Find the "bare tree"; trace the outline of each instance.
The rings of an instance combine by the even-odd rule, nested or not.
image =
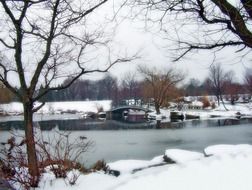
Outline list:
[[[231,100],[230,101],[233,106],[235,103],[239,98],[239,94],[245,93],[244,92],[244,90],[242,85],[233,81],[231,81],[227,80],[225,85],[226,89],[225,89],[227,100]]]
[[[1,50],[0,73],[0,80],[12,93],[16,95],[23,104],[25,133],[27,146],[28,162],[29,173],[32,177],[32,186],[37,186],[39,179],[39,174],[33,128],[33,114],[44,105],[34,107],[34,102],[38,100],[50,91],[64,89],[68,87],[81,76],[84,74],[96,72],[105,72],[113,65],[120,62],[128,62],[133,58],[115,58],[108,56],[110,58],[106,66],[90,65],[90,61],[97,57],[94,52],[102,52],[97,49],[103,45],[105,50],[109,41],[103,33],[103,28],[95,25],[96,19],[90,17],[95,13],[110,0],[88,0],[84,1],[56,0],[49,1],[45,0],[12,0],[14,1],[1,0],[0,6],[1,15],[0,52]],[[56,87],[53,85],[60,79],[67,76],[72,78],[66,84]],[[15,77],[18,79],[21,91],[17,91],[13,84]]]
[[[218,103],[219,106],[220,104],[220,100],[223,104],[223,105],[227,111],[227,107],[226,109],[223,99],[223,96],[226,91],[227,83],[231,83],[233,74],[231,71],[225,72],[219,63],[217,63],[211,65],[209,71],[209,84],[213,92],[217,99]]]
[[[97,83],[98,91],[97,98],[100,99],[106,99],[115,100],[117,99],[118,91],[117,79],[110,74],[106,74],[103,79],[99,80]]]
[[[138,5],[143,8],[138,12],[143,13],[145,17],[147,17],[146,21],[152,21],[152,23],[160,23],[161,30],[165,32],[166,36],[165,38],[174,39],[171,35],[175,31],[171,32],[171,28],[175,27],[176,39],[177,44],[176,53],[180,54],[175,56],[175,61],[180,59],[190,52],[201,49],[212,49],[219,50],[228,46],[234,46],[239,47],[238,52],[247,48],[248,48],[248,53],[252,45],[252,31],[250,26],[252,17],[252,4],[251,0],[240,0],[236,1],[222,0],[166,0],[162,1],[158,0],[132,0],[134,7]]]
[[[143,75],[145,83],[144,86],[144,93],[146,97],[153,98],[154,100],[155,107],[157,115],[158,114],[160,114],[160,107],[167,101],[171,94],[173,94],[175,89],[175,85],[182,81],[184,77],[179,72],[174,69],[171,68],[167,70],[166,69],[160,70],[158,70],[155,68],[139,67],[139,72]]]
[[[138,96],[139,98],[140,84],[138,80],[137,82],[136,76],[137,78],[136,73],[132,72],[126,72],[122,79],[121,86],[121,90],[123,94],[122,96],[125,98],[129,99],[134,98],[135,100]]]

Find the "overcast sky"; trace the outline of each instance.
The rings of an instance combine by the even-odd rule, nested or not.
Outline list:
[[[167,48],[163,47],[169,45],[169,42],[167,41],[162,42],[157,36],[148,32],[143,29],[136,28],[136,26],[125,21],[120,27],[117,34],[116,40],[121,43],[120,48],[126,49],[130,52],[132,52],[140,50],[141,58],[135,61],[131,64],[128,63],[115,65],[110,71],[110,73],[120,78],[124,75],[125,72],[135,72],[138,64],[142,64],[149,66],[153,66],[161,68],[170,67],[175,67],[179,69],[186,74],[187,79],[192,78],[196,78],[200,80],[204,80],[208,76],[209,67],[213,62],[213,61],[221,63],[225,70],[233,70],[238,81],[242,81],[244,73],[248,68],[252,68],[250,56],[241,59],[240,54],[237,54],[233,48],[227,48],[219,52],[214,53],[210,51],[206,50],[202,50],[197,53],[192,54],[188,55],[185,59],[177,62],[173,62],[170,51]]]
[[[200,80],[204,80],[207,77],[210,64],[212,64],[213,60],[217,63],[221,63],[225,70],[233,70],[237,81],[242,82],[244,73],[248,68],[252,68],[251,60],[250,56],[242,57],[240,56],[246,52],[234,53],[239,49],[231,48],[225,48],[218,52],[213,53],[213,51],[201,50],[196,53],[188,54],[185,59],[183,59],[177,62],[173,62],[172,57],[173,52],[168,49],[172,43],[167,40],[164,40],[165,36],[159,34],[155,31],[147,31],[144,28],[145,24],[138,20],[127,20],[127,19],[119,23],[117,27],[114,39],[117,47],[121,49],[121,51],[126,51],[130,54],[136,52],[140,50],[141,59],[136,60],[131,64],[128,63],[115,65],[109,72],[119,78],[122,78],[126,72],[136,72],[136,68],[138,64],[144,64],[148,66],[155,66],[160,68],[171,67],[175,67],[179,69],[186,74],[187,80],[191,78],[195,78]],[[92,75],[91,78],[96,78],[97,75]],[[176,22],[171,23],[176,25]]]

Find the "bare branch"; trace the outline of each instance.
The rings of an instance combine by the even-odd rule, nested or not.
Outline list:
[[[33,110],[33,114],[34,113],[38,111],[40,109],[45,105],[45,102],[42,102],[40,105],[35,108],[33,108],[32,112]]]
[[[10,49],[14,49],[15,47],[7,44],[4,40],[0,38],[0,42],[6,47]]]
[[[241,0],[241,2],[243,5],[246,11],[250,17],[251,19],[252,17],[252,2],[249,0]]]
[[[106,68],[102,69],[96,69],[86,70],[86,69],[81,67],[81,65],[79,65],[81,70],[78,74],[75,75],[72,79],[68,81],[68,83],[58,87],[49,87],[45,89],[44,90],[44,91],[37,95],[34,99],[34,101],[36,101],[38,100],[50,91],[57,90],[62,90],[68,88],[70,86],[83,75],[85,74],[98,72],[99,73],[103,73],[107,72],[110,68],[116,64],[121,63],[131,62],[132,61],[140,57],[137,54],[131,57],[125,58],[119,58],[109,63],[109,64]]]
[[[89,9],[83,12],[79,12],[77,16],[72,18],[73,19],[69,19],[67,23],[69,25],[73,24],[74,23],[78,22],[85,17],[101,6],[107,2],[109,0],[102,0],[101,2]]]
[[[176,62],[193,50],[208,49],[216,49],[217,51],[227,46],[241,46],[241,50],[248,48],[252,48],[252,33],[251,28],[252,4],[250,0],[240,0],[240,4],[236,7],[227,0],[178,0],[163,1],[155,0],[137,0],[132,3],[133,7],[136,4],[143,8],[143,13],[147,23],[159,23],[160,30],[166,35],[174,41],[175,41],[178,48],[174,48],[176,54],[179,52],[175,59]],[[173,36],[169,32],[173,26],[171,22],[174,22],[174,29],[178,36]],[[191,27],[186,30],[183,27],[189,25],[196,26],[195,28]],[[191,36],[187,38],[182,35]],[[197,34],[193,33],[197,31]],[[180,39],[184,38],[184,40]]]
[[[179,50],[183,50],[184,49],[186,50],[182,53],[176,58],[172,61],[178,61],[182,58],[187,54],[193,50],[201,49],[204,50],[208,50],[218,48],[223,48],[229,46],[237,46],[244,45],[244,47],[246,47],[244,43],[245,42],[240,41],[234,42],[235,41],[231,41],[227,42],[212,44],[194,44],[187,42],[178,42],[181,44],[186,46],[182,48],[177,49]]]
[[[227,15],[230,19],[236,30],[236,34],[243,40],[245,44],[251,48],[252,48],[252,34],[251,32],[246,25],[244,19],[239,11],[227,1],[225,0],[212,0],[215,5],[217,5],[219,7],[223,14]]]

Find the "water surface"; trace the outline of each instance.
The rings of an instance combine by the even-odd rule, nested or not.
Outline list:
[[[156,129],[155,125],[153,122],[141,124],[121,123],[114,121],[96,121],[96,122],[72,119],[73,120],[61,120],[41,121],[36,123],[36,126],[42,127],[42,136],[53,138],[55,131],[55,125],[58,131],[71,131],[70,138],[75,139],[80,136],[84,136],[95,143],[93,147],[84,156],[81,161],[90,164],[99,159],[103,159],[108,162],[124,159],[151,159],[155,156],[163,154],[166,149],[172,148],[176,148],[199,151],[202,152],[206,146],[217,144],[252,144],[252,127],[250,119],[245,119],[239,120],[235,119],[207,120],[195,120],[182,122],[168,123],[162,124],[160,129]],[[1,141],[5,141],[11,136],[10,129],[13,128],[20,134],[24,133],[21,121],[6,121],[4,122],[0,122],[0,136]]]

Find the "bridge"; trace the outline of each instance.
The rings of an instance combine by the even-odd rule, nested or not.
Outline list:
[[[143,111],[147,113],[147,112],[151,112],[151,110],[140,106],[136,106],[134,105],[132,106],[123,106],[117,107],[112,109],[111,112],[115,112],[128,111],[130,110]]]
[[[107,119],[122,120],[141,120],[146,119],[146,116],[148,112],[152,112],[151,111],[150,109],[139,106],[138,106],[132,105],[134,106],[121,106],[114,108],[111,110],[107,112]],[[129,114],[130,112],[130,116]]]

